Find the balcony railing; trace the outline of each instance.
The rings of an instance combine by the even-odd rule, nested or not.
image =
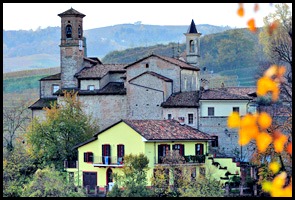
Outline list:
[[[78,165],[77,161],[71,161],[65,160],[64,163],[64,168],[77,168]]]
[[[205,155],[186,155],[188,156],[184,156],[186,163],[205,163]]]
[[[189,164],[194,163],[194,164],[197,163],[205,163],[205,155],[187,155],[182,157],[186,158],[185,159],[185,163]],[[156,164],[162,164],[163,162],[162,160],[163,156],[162,156],[158,158],[158,163]]]
[[[111,156],[96,156],[94,158],[94,162],[92,163],[100,164],[109,165],[113,164],[112,165],[116,164],[114,165],[122,165],[124,160],[123,157]]]

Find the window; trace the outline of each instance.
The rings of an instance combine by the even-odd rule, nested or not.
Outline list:
[[[172,118],[172,114],[168,114],[167,118],[169,119],[167,120],[171,120]]]
[[[67,25],[66,28],[66,38],[72,38],[72,26],[71,25]]]
[[[214,116],[214,107],[208,107],[208,116]]]
[[[59,90],[60,86],[56,84],[52,85],[52,94],[53,94],[57,91]]]
[[[211,136],[215,139],[211,141],[213,142],[211,143],[212,145],[212,147],[218,147],[218,136]]]
[[[205,167],[200,167],[199,170],[199,175],[203,177],[205,177],[206,173],[206,171]]]
[[[110,159],[111,153],[111,146],[108,144],[104,144],[106,145],[102,145],[102,158],[103,164],[109,164],[111,163]]]
[[[84,155],[84,162],[93,162],[93,153],[91,152],[85,152]]]
[[[195,155],[203,155],[204,153],[203,148],[203,144],[195,144],[195,153],[196,151]]]
[[[188,124],[193,124],[193,114],[188,114]]]
[[[170,149],[170,145],[165,144],[161,144],[159,145],[158,146],[158,163],[162,163],[162,158],[165,157]]]
[[[149,68],[149,64],[147,62],[145,65],[146,68]]]
[[[179,155],[184,156],[184,145],[182,144],[174,144],[172,147],[173,150],[178,150],[179,154]]]
[[[80,25],[79,24],[78,31],[78,37],[81,38],[82,38],[82,30]]]
[[[93,85],[88,85],[88,90],[94,90],[95,88],[95,86]]]
[[[123,144],[119,144],[118,146],[117,144],[117,157],[118,161],[117,159],[118,164],[122,164],[123,163],[124,151],[124,145]]]
[[[233,107],[233,112],[235,112],[239,113],[239,107]]]
[[[192,40],[190,40],[189,44],[190,42],[190,52],[195,52],[195,48],[194,41]]]

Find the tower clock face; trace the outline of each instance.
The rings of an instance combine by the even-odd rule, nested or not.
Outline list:
[[[83,50],[83,41],[81,40],[79,40],[79,50]]]

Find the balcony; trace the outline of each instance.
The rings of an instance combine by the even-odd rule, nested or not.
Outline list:
[[[65,169],[70,168],[72,169],[77,168],[78,164],[78,161],[72,161],[64,160],[64,167]]]
[[[185,164],[196,164],[200,163],[201,164],[205,163],[205,155],[187,155],[182,157],[186,158],[185,159]],[[158,161],[159,162],[155,164],[161,164],[163,163],[161,158],[163,157],[159,157]]]
[[[123,165],[123,161],[124,161],[123,157],[111,156],[95,156],[94,159],[93,166],[98,167],[105,167],[109,166],[114,167],[122,167]]]

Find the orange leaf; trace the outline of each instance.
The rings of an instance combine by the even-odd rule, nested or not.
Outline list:
[[[272,122],[272,118],[270,117],[268,113],[264,112],[261,112],[259,115],[258,119],[258,123],[262,129],[266,129],[270,126]]]
[[[265,152],[265,151],[269,145],[272,141],[272,137],[267,133],[265,132],[260,133],[256,138],[256,142],[257,146],[259,152]]]
[[[247,113],[241,120],[241,128],[243,127],[247,128],[251,128],[258,125],[256,123],[257,115],[253,115],[249,113]]]
[[[240,117],[238,112],[233,112],[229,115],[228,120],[228,127],[231,128],[239,128],[240,126]]]
[[[281,153],[283,151],[285,143],[286,143],[288,139],[287,136],[278,131],[275,131],[273,135],[274,144],[274,148],[277,153]]]
[[[252,135],[248,133],[251,133],[251,131],[252,130],[243,128],[241,129],[240,129],[238,133],[239,133],[239,139],[238,141],[239,145],[243,146],[248,144],[251,140],[252,139]]]
[[[278,86],[271,78],[264,76],[260,78],[259,78],[257,82],[257,95],[259,96],[263,96],[267,94],[268,92],[272,92],[275,91],[276,93],[274,97],[278,97]]]
[[[238,16],[243,17],[244,15],[244,10],[243,6],[240,6],[240,7],[237,12]]]
[[[278,26],[279,22],[276,20],[269,25],[268,26],[268,34],[271,35],[272,35],[274,31]]]
[[[287,146],[287,151],[291,156],[292,154],[292,143],[290,142]]]
[[[247,24],[250,31],[255,32],[256,32],[256,29],[255,22],[254,18],[250,18],[252,19],[248,20]]]

